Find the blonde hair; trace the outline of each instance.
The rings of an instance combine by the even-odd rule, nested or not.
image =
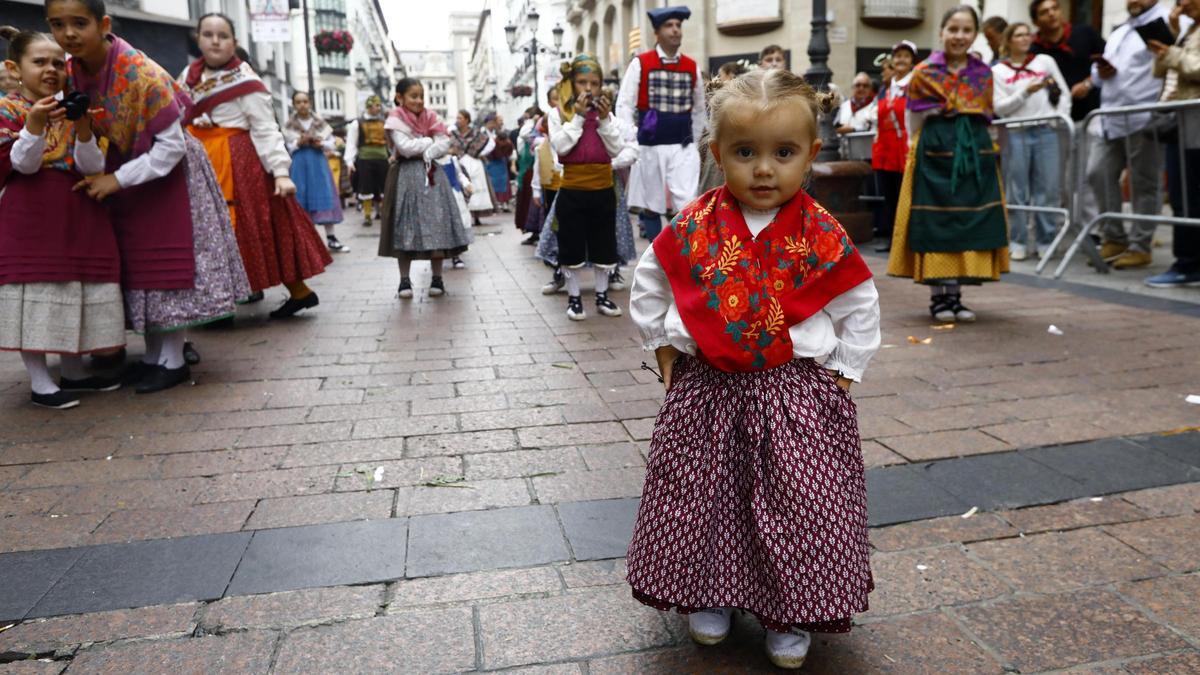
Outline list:
[[[701,144],[719,140],[725,110],[730,104],[745,103],[757,105],[762,112],[768,112],[782,105],[800,105],[805,107],[811,114],[813,137],[817,138],[817,123],[820,113],[832,111],[833,98],[831,94],[818,92],[802,77],[787,70],[777,69],[755,69],[732,80],[716,85],[709,103],[709,123]]]
[[[1000,55],[1006,58],[1011,56],[1010,44],[1014,34],[1019,28],[1023,28],[1032,33],[1032,29],[1030,25],[1022,22],[1015,22],[1007,26],[1002,33],[999,49]]]

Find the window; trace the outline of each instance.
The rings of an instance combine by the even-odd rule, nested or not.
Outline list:
[[[318,91],[318,114],[322,116],[344,116],[344,96],[341,90],[333,88],[326,88]]]

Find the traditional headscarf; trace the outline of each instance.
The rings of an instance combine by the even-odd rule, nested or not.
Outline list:
[[[573,81],[575,76],[582,73],[594,73],[602,77],[602,69],[597,59],[592,54],[580,53],[571,62],[563,62],[560,67],[561,80],[558,85],[559,99],[559,107],[563,123],[568,122],[574,117],[575,95]]]

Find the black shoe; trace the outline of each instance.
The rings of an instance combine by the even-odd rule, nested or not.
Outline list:
[[[290,297],[278,308],[269,314],[270,318],[275,319],[288,318],[293,316],[298,312],[304,309],[309,309],[319,305],[319,298],[315,292],[312,292],[302,298],[298,299]]]
[[[607,293],[596,292],[596,301],[597,311],[603,315],[613,317],[618,317],[622,315],[622,311],[620,307],[614,303],[607,297]]]
[[[327,245],[330,251],[335,253],[348,252],[351,250],[339,241],[335,235],[327,235]]]
[[[464,261],[459,257],[453,257],[452,260],[452,269],[464,269],[466,266]]]
[[[81,379],[75,380],[69,379],[64,377],[60,378],[59,386],[62,391],[113,391],[119,389],[122,385],[122,376],[111,377],[95,376],[91,376]]]
[[[538,234],[530,234],[529,237],[522,241],[521,244],[527,246],[534,246],[538,244],[540,238]]]
[[[48,408],[62,410],[72,408],[78,406],[80,402],[77,395],[61,390],[51,394],[39,394],[35,392],[31,393],[31,402],[35,405]]]
[[[445,288],[443,280],[441,276],[432,277],[430,288],[427,294],[431,297],[438,297],[445,294]]]
[[[183,354],[186,364],[191,365],[198,365],[201,361],[201,356],[190,341],[185,341],[183,349]]]
[[[138,360],[127,366],[120,376],[121,384],[125,386],[135,385],[141,382],[150,372],[159,366],[148,364],[142,361]]]
[[[153,393],[171,388],[188,381],[191,379],[190,367],[185,365],[179,368],[169,369],[162,366],[157,366],[144,377],[134,390],[138,394],[144,394]]]
[[[249,296],[246,300],[246,304],[253,304],[261,301],[265,298],[264,291],[256,291]],[[230,320],[232,323],[232,318]]]
[[[568,301],[567,315],[570,320],[575,321],[581,321],[586,319],[586,313],[583,308],[582,303],[581,296],[569,296]]]
[[[609,274],[609,290],[616,291],[621,291],[627,288],[626,282],[621,273],[619,266],[610,271]]]
[[[954,323],[956,320],[956,313],[955,309],[958,302],[958,296],[949,294],[941,294],[931,298],[930,308],[930,312],[933,319],[941,323]]]
[[[398,289],[397,297],[405,299],[412,298],[414,294],[410,278],[405,277],[401,279]]]
[[[109,370],[117,368],[124,365],[127,357],[126,349],[123,347],[115,352],[107,353],[96,353],[92,354],[90,359],[92,368],[99,370]]]

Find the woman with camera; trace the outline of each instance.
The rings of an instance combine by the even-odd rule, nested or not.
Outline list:
[[[1002,58],[993,67],[994,105],[997,115],[1004,118],[1043,117],[1057,114],[1070,115],[1071,100],[1065,80],[1053,58],[1045,54],[1030,54],[1034,34],[1027,23],[1013,23],[1003,32],[1000,48]],[[1061,200],[1060,183],[1062,165],[1058,132],[1053,122],[1045,121],[1009,127],[1003,163],[1008,201],[1012,204],[1048,207],[1058,206]],[[1018,213],[1010,218],[1010,253],[1013,260],[1025,260],[1031,254],[1027,214]],[[1055,217],[1047,213],[1036,213],[1032,215],[1035,244],[1031,251],[1038,254],[1053,241],[1055,234]]]

